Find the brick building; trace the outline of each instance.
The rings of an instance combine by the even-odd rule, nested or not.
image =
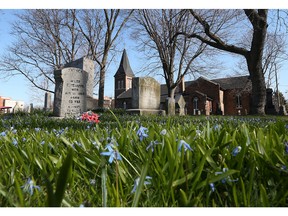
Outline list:
[[[181,95],[185,98],[186,105],[185,109],[187,114],[193,115],[197,115],[201,114],[206,115],[213,115],[217,114],[222,115],[244,115],[249,114],[250,110],[251,94],[252,84],[249,76],[240,76],[236,77],[232,77],[210,80],[200,76],[198,79],[191,81],[182,81],[175,91],[175,99]],[[126,51],[124,49],[120,65],[114,76],[115,82],[115,108],[122,108],[127,109],[131,108],[132,88],[132,78],[135,77],[133,72],[130,66]],[[164,109],[165,103],[168,93],[166,85],[162,83],[161,88],[161,100],[160,108]],[[177,110],[177,103],[176,108]]]

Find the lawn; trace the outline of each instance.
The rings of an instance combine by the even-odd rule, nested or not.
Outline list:
[[[128,115],[118,111],[108,111],[98,113],[100,122],[90,122],[81,118],[67,119],[57,119],[49,117],[49,113],[41,112],[0,115],[0,206],[5,207],[42,207],[46,206],[89,207],[205,207],[288,207],[288,119],[284,117],[267,116],[267,117],[244,116],[224,117],[220,116],[200,117],[189,116],[173,117]]]

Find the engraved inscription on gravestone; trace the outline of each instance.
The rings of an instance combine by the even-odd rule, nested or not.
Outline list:
[[[55,88],[54,112],[54,115],[62,117],[70,116],[74,116],[86,111],[86,86],[88,78],[88,73],[78,68],[65,68],[54,72],[56,81]]]

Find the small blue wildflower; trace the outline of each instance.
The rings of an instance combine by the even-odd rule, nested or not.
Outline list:
[[[288,154],[288,141],[286,141],[285,143],[284,141],[285,149],[285,153]]]
[[[95,185],[96,184],[96,180],[94,179],[90,179],[90,183],[91,185]]]
[[[238,178],[234,180],[231,179],[229,175],[227,178],[225,178],[221,179],[221,181],[224,185],[227,181],[232,182],[237,182],[238,180]],[[223,172],[215,172],[215,175],[219,175],[224,173],[228,171],[230,169],[226,168],[223,168]]]
[[[43,141],[39,144],[44,145],[45,143],[45,141]]]
[[[214,183],[210,183],[209,185],[210,187],[212,192],[214,192],[216,189]]]
[[[195,131],[197,136],[201,136],[202,131],[201,130],[197,130]]]
[[[15,146],[19,145],[18,144],[17,140],[14,138],[12,140],[12,144]]]
[[[235,156],[240,152],[242,148],[240,147],[242,146],[238,146],[234,148],[232,152],[232,155]]]
[[[135,179],[133,188],[131,192],[131,193],[135,193],[138,186],[139,185],[140,177],[139,177]],[[153,178],[149,176],[147,176],[144,178],[148,181],[144,181],[144,185],[152,184],[151,183],[149,180]]]
[[[164,129],[159,133],[164,136],[165,135],[167,134],[167,130],[165,129]]]
[[[214,130],[219,131],[220,129],[220,125],[216,124],[213,128]]]
[[[35,128],[35,131],[38,132],[42,129],[39,128]]]
[[[0,136],[1,135],[2,136],[6,136],[6,132],[1,132]]]
[[[119,152],[115,150],[113,150],[111,146],[109,146],[107,147],[108,151],[109,152],[101,152],[100,155],[105,156],[109,156],[109,160],[108,160],[110,164],[114,161],[112,160],[122,160],[122,158]]]
[[[24,143],[26,140],[26,138],[23,137],[22,140]]]
[[[20,187],[24,189],[22,190],[26,192],[26,191],[30,193],[31,197],[33,194],[34,189],[36,189],[39,191],[40,190],[40,186],[34,184],[34,181],[32,179],[28,178],[27,182],[22,186]]]
[[[15,130],[14,128],[12,131],[13,134],[16,134],[17,132],[16,128]]]
[[[181,151],[183,145],[185,152],[188,150],[193,151],[193,150],[188,143],[187,144],[184,140],[180,140],[178,147],[178,152],[182,152]]]
[[[148,151],[151,147],[151,151],[154,152],[154,148],[157,144],[161,144],[159,142],[155,141],[151,141],[149,145],[147,146],[146,151]]]
[[[147,135],[148,129],[142,126],[140,126],[140,127],[136,134],[139,136],[141,142],[143,139],[143,138],[148,137],[148,133]]]

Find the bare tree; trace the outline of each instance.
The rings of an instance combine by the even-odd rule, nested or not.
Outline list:
[[[32,85],[42,90],[54,93],[54,90],[49,89],[48,87],[54,86],[54,70],[61,67],[64,64],[74,60],[81,46],[81,36],[75,27],[75,10],[25,10],[16,14],[18,20],[13,24],[13,28],[11,34],[15,37],[15,41],[8,49],[2,58],[0,64],[0,68],[4,77],[12,77],[20,74],[30,81]],[[48,85],[42,85],[48,81]]]
[[[113,9],[109,10],[105,9],[103,10],[82,10],[81,15],[77,20],[78,27],[80,31],[84,36],[88,44],[88,55],[97,63],[100,73],[98,99],[98,107],[103,107],[104,103],[104,95],[105,77],[108,66],[109,61],[109,55],[114,48],[115,42],[118,37],[120,33],[123,29],[129,18],[133,12],[133,10],[127,10]]]
[[[191,39],[183,37],[174,37],[174,40],[172,41],[173,36],[180,31],[189,32],[193,32],[196,30],[190,15],[180,10],[165,9],[159,10],[138,10],[134,17],[138,25],[132,36],[141,42],[140,48],[145,51],[147,56],[152,64],[155,63],[154,70],[161,67],[168,91],[168,97],[171,102],[168,104],[171,109],[167,109],[168,115],[175,115],[175,104],[174,100],[175,90],[186,74],[196,72],[195,65],[196,60],[200,58],[200,56],[204,51],[206,45],[200,42],[193,42]]]
[[[179,32],[175,35],[183,34],[190,38],[195,38],[215,48],[236,54],[243,56],[245,58],[252,83],[252,102],[251,113],[254,114],[265,115],[266,94],[265,77],[262,69],[263,53],[267,31],[268,24],[267,20],[268,10],[262,9],[254,10],[256,9],[232,10],[208,10],[208,13],[204,13],[203,10],[192,10],[188,10],[198,22],[203,30],[196,33],[183,32]],[[228,37],[223,30],[230,30],[235,34],[237,28],[243,24],[248,26],[249,32],[252,26],[253,31],[250,37],[252,38],[249,50],[236,41],[234,37]],[[232,16],[228,15],[235,11],[238,16]],[[238,13],[242,11],[245,16]],[[229,20],[225,19],[230,16]],[[222,32],[222,35],[218,34]]]

